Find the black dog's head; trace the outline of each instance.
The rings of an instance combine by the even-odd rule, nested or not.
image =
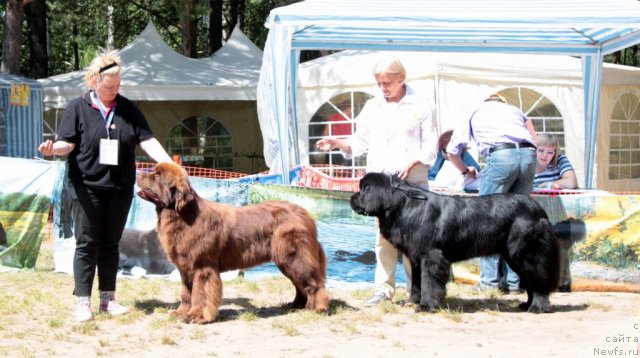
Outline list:
[[[359,184],[360,190],[351,196],[350,201],[350,205],[355,212],[361,215],[382,216],[386,213],[396,208],[401,207],[401,202],[406,196],[401,192],[397,190],[399,186],[405,184],[396,176],[391,176],[381,173],[368,173],[361,179]]]

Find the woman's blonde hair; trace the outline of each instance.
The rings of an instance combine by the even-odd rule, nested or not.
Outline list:
[[[96,82],[100,81],[105,76],[116,76],[120,75],[122,67],[121,63],[121,59],[117,50],[105,49],[92,60],[85,73],[85,82],[88,88],[93,88]]]
[[[559,152],[559,143],[558,139],[554,136],[550,134],[546,133],[541,133],[537,135],[537,147],[543,146],[554,147],[554,154],[550,163],[554,166],[558,165],[557,164]]]
[[[406,78],[406,72],[405,68],[401,62],[398,58],[388,57],[390,58],[383,58],[377,62],[372,71],[374,76],[383,73],[398,75],[402,77],[403,82]]]

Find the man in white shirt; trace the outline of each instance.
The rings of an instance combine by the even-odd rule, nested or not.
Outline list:
[[[435,161],[438,136],[436,119],[432,109],[425,98],[418,97],[412,88],[405,83],[406,72],[401,62],[394,58],[385,58],[378,62],[373,71],[377,83],[382,93],[368,101],[356,119],[356,132],[348,139],[325,138],[316,142],[316,148],[323,151],[339,149],[343,155],[347,159],[367,154],[366,172],[383,172],[389,174],[396,174],[405,181],[428,189],[427,170]],[[364,304],[373,305],[392,298],[395,292],[395,273],[398,251],[378,233],[375,246],[376,258],[375,287],[377,292]],[[411,271],[408,259],[405,256],[403,262],[409,285],[411,281]]]

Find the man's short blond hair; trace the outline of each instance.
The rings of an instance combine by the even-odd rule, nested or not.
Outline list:
[[[400,75],[404,81],[406,78],[406,72],[405,68],[402,63],[398,58],[392,57],[386,57],[379,60],[376,64],[373,69],[373,76],[378,75],[384,73],[389,74]]]

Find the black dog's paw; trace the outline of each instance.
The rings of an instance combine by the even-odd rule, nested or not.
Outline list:
[[[420,295],[410,295],[407,301],[414,304],[419,304],[421,299]]]
[[[415,311],[417,313],[424,312],[433,313],[438,309],[431,306],[422,304],[420,304],[416,306]]]
[[[529,313],[539,314],[546,313],[551,313],[552,311],[551,305],[545,305],[547,304],[540,305],[532,304],[527,311]]]
[[[530,306],[530,303],[526,302],[521,302],[523,303],[520,303],[518,307],[519,307],[520,310],[524,311],[528,311]]]

